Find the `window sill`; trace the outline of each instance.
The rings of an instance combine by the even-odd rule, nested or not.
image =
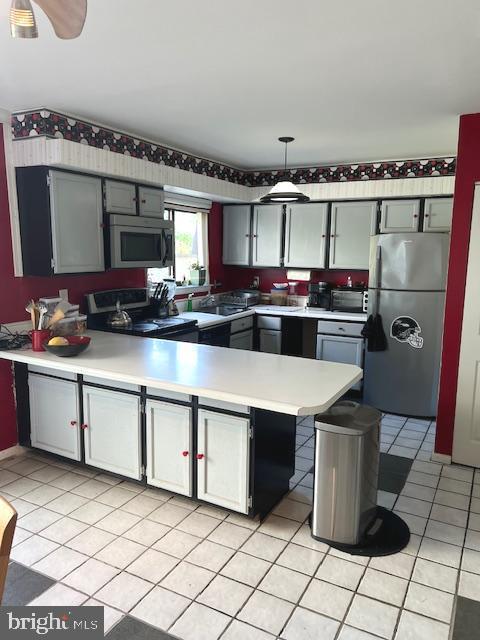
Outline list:
[[[176,295],[178,294],[183,295],[181,294],[200,293],[209,293],[211,288],[212,287],[208,284],[200,286],[191,285],[183,286],[177,286],[176,291]]]

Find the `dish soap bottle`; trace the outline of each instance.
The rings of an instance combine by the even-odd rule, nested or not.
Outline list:
[[[192,303],[193,297],[193,293],[189,293],[191,294],[188,294],[187,305],[187,312],[189,312],[193,311],[193,301]]]
[[[350,275],[347,278],[347,286],[348,288],[352,288],[353,286],[352,279]]]

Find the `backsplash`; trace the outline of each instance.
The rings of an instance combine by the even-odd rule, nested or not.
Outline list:
[[[452,157],[348,164],[276,170],[249,171],[236,168],[174,149],[74,117],[47,109],[39,109],[13,113],[11,121],[13,140],[24,140],[30,137],[41,136],[64,139],[128,156],[249,187],[271,186],[280,179],[289,180],[297,184],[306,184],[414,178],[454,176],[456,168],[456,159]]]

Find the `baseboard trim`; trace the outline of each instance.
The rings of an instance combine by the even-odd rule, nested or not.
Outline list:
[[[450,464],[452,463],[452,459],[451,455],[444,454],[433,452],[431,456],[431,461],[436,462],[444,464]]]
[[[29,449],[20,445],[15,445],[13,446],[8,448],[4,450],[0,451],[0,460],[24,454]]]

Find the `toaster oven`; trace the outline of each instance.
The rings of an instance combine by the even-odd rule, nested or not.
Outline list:
[[[352,288],[334,288],[331,292],[331,310],[334,311],[356,313],[363,313],[367,312],[368,302],[368,290],[361,288]]]

